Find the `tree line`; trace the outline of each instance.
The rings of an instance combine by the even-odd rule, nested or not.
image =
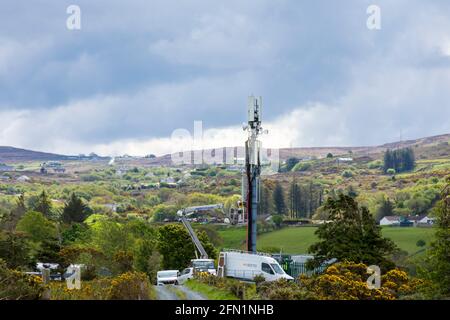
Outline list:
[[[384,164],[383,169],[386,174],[391,168],[397,173],[413,170],[415,166],[415,157],[414,152],[412,148],[405,148],[401,149],[393,150],[387,149],[384,155]]]
[[[311,218],[317,209],[323,204],[324,198],[324,190],[322,186],[311,181],[306,183],[300,183],[294,179],[285,191],[279,182],[276,183],[272,191],[266,186],[262,184],[261,191],[260,212],[263,214],[284,215],[294,219],[303,218]]]
[[[43,191],[37,196],[31,197],[26,202],[24,195],[18,197],[14,206],[9,212],[2,211],[0,215],[0,263],[3,261],[9,269],[34,270],[37,261],[59,263],[61,273],[70,264],[83,263],[82,280],[90,280],[110,275],[115,276],[129,272],[144,272],[153,282],[159,269],[181,269],[187,267],[191,259],[195,258],[195,248],[188,233],[181,224],[167,224],[163,226],[152,225],[142,219],[127,219],[99,214],[94,214],[81,198],[74,193],[70,195],[60,213],[52,206],[52,202],[47,192]],[[211,230],[197,230],[197,235],[211,258],[215,258],[218,254],[209,237],[215,239],[219,236]],[[2,291],[0,282],[0,301]]]

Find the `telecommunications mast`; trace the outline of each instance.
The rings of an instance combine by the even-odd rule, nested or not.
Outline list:
[[[245,200],[243,199],[246,203],[247,223],[247,251],[252,252],[256,252],[256,246],[257,224],[256,222],[258,213],[260,190],[260,182],[261,164],[260,159],[261,141],[257,140],[258,136],[262,133],[261,120],[262,97],[257,98],[251,95],[248,100],[248,125],[244,126],[244,130],[248,131],[248,139],[245,144],[245,154],[246,152],[245,165],[246,179],[244,179],[245,184],[246,196]]]

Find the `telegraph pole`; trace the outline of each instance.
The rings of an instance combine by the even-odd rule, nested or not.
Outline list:
[[[261,165],[260,158],[261,142],[257,138],[262,133],[261,120],[262,97],[257,98],[251,95],[248,100],[248,125],[244,126],[244,130],[248,131],[248,139],[245,144],[246,160],[246,167],[246,179],[243,180],[246,181],[246,196],[245,200],[246,204],[247,224],[247,251],[252,252],[256,252],[256,247],[257,223],[256,223],[259,205],[260,187],[260,181]]]

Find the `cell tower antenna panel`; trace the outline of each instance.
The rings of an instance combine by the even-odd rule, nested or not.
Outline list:
[[[248,100],[248,128],[250,132],[254,130],[256,130],[255,134],[259,134],[260,130],[262,129],[261,126],[261,117],[262,101],[262,97],[258,97],[250,96]]]

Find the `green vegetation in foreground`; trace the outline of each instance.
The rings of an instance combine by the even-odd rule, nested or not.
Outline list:
[[[317,227],[288,227],[283,229],[263,234],[258,237],[257,244],[259,250],[270,247],[276,247],[287,253],[306,253],[309,246],[318,240],[314,233]],[[418,240],[424,240],[427,248],[433,238],[434,228],[406,227],[385,227],[381,230],[384,236],[393,240],[399,248],[406,251],[410,254],[413,254],[421,249],[415,245]],[[219,233],[224,241],[223,248],[242,248],[241,241],[245,239],[246,235],[246,228],[233,228],[235,229],[220,230]]]
[[[193,279],[189,279],[185,284],[186,287],[201,294],[207,298],[209,300],[238,300],[238,298],[234,295],[224,290],[201,283]]]

